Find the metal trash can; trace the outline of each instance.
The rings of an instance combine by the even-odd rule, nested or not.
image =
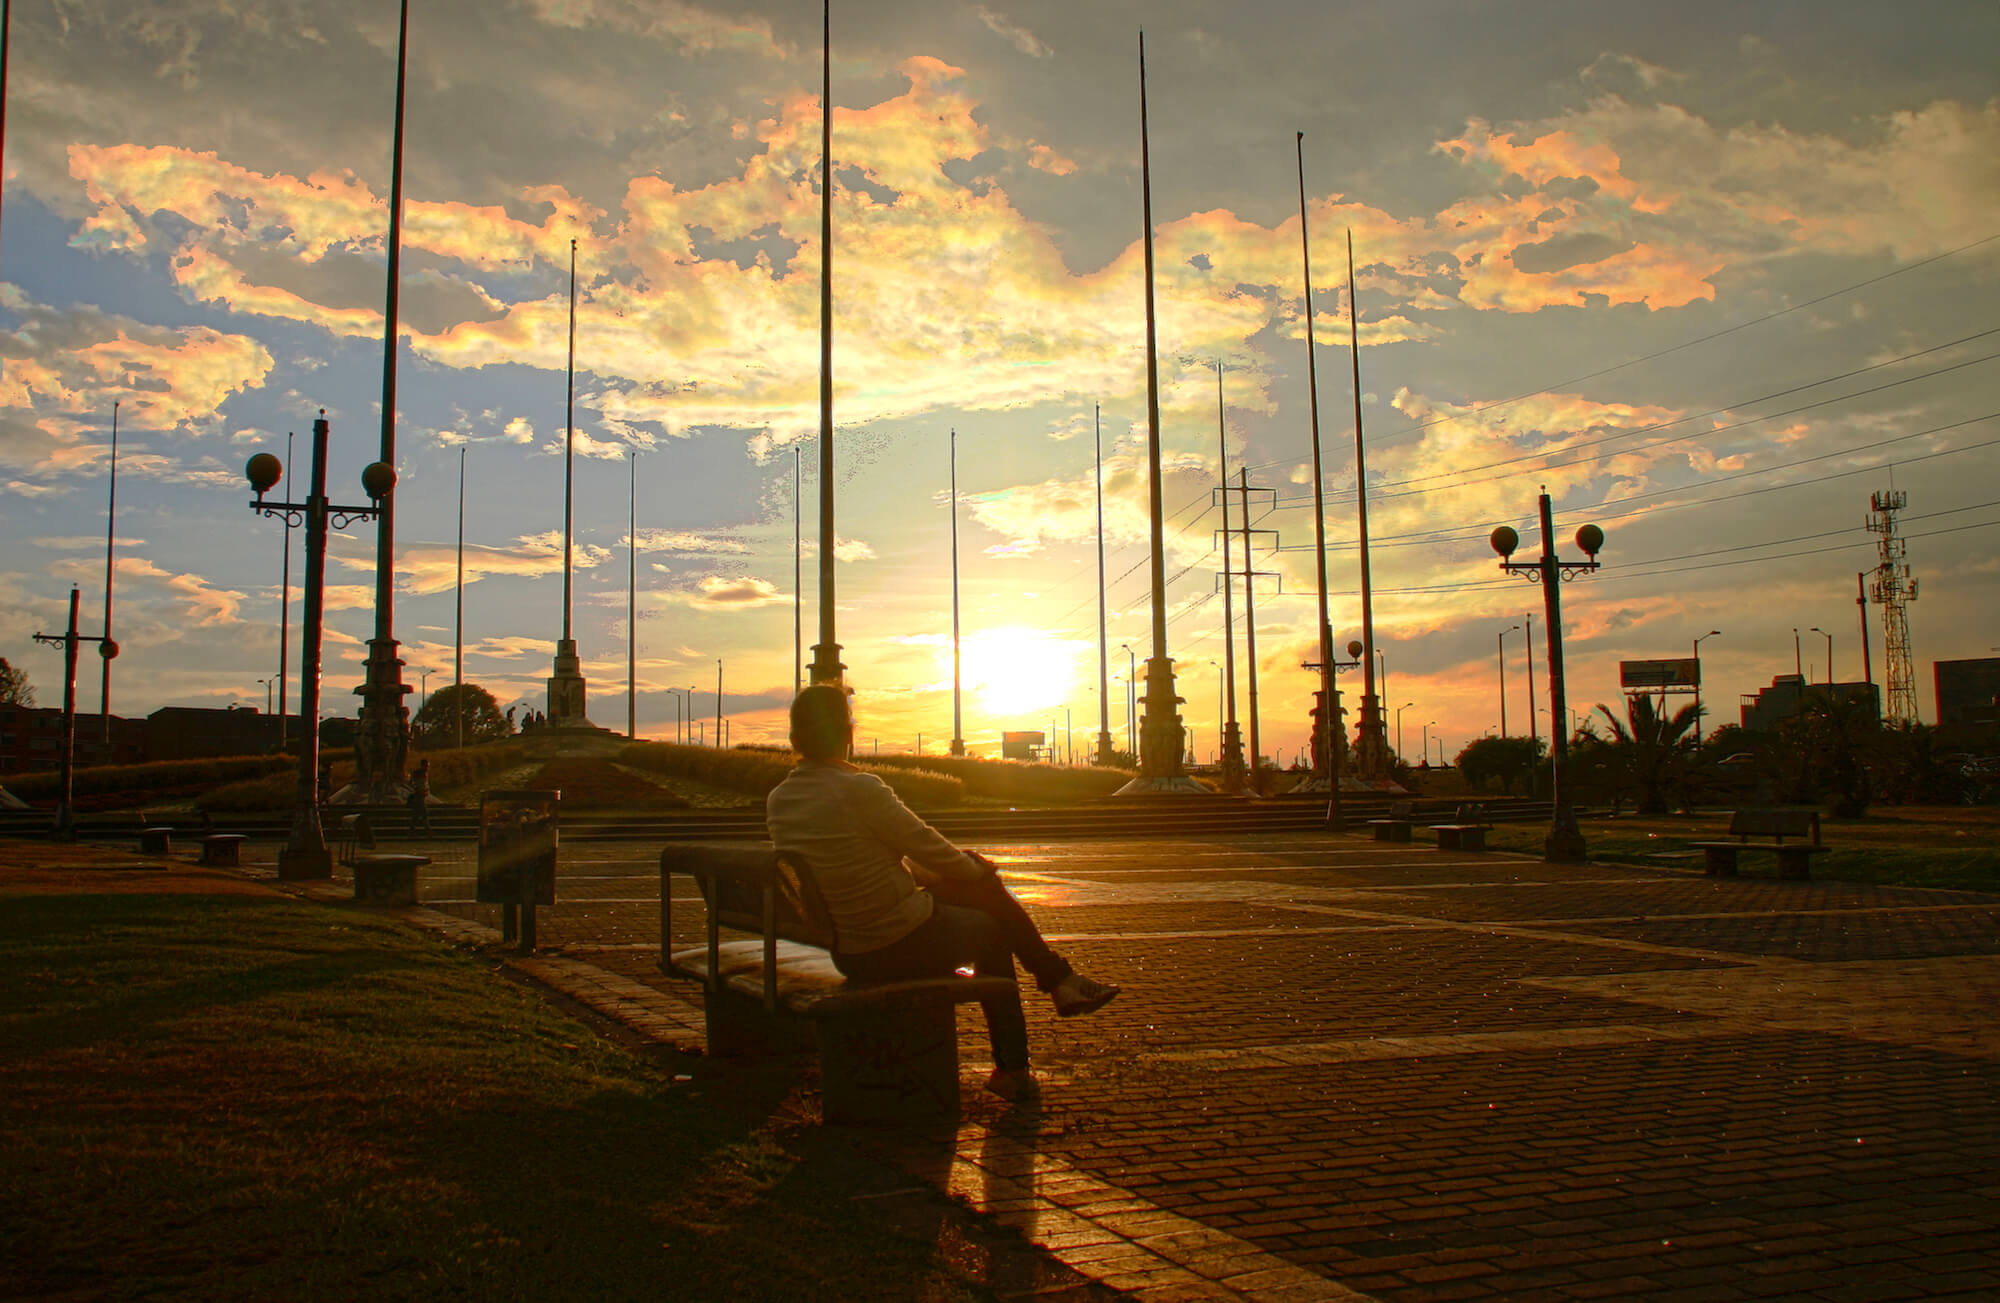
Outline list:
[[[560,791],[524,790],[483,791],[480,798],[480,818],[475,900],[503,905],[503,940],[515,940],[517,911],[520,943],[524,952],[534,947],[534,906],[556,904],[555,879],[559,837]]]

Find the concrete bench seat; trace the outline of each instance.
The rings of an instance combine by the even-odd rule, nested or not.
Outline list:
[[[240,848],[246,837],[239,834],[210,834],[202,838],[202,849],[200,861],[203,865],[215,867],[237,867],[240,863]]]
[[[364,854],[353,858],[352,865],[355,901],[379,906],[409,906],[417,903],[417,869],[432,862],[430,857],[410,854]]]
[[[797,1046],[796,1026],[809,1029],[821,1061],[823,1118],[830,1123],[903,1124],[955,1118],[960,1110],[955,1006],[1016,991],[1016,983],[1006,978],[961,976],[875,983],[853,982],[839,973],[831,954],[837,943],[831,918],[805,867],[765,846],[690,843],[667,847],[660,855],[660,967],[668,974],[702,981],[709,1053],[751,1056]],[[678,875],[695,879],[707,907],[705,944],[676,951],[671,946],[671,878]],[[746,939],[721,940],[724,929],[754,934]]]
[[[1410,843],[1414,819],[1414,802],[1397,802],[1392,804],[1387,817],[1368,820],[1368,824],[1373,830],[1373,839],[1378,842],[1393,843]]]
[[[1457,807],[1452,822],[1430,826],[1437,838],[1437,846],[1440,851],[1474,852],[1486,850],[1485,835],[1492,825],[1482,804],[1465,804]]]
[[[1776,858],[1780,879],[1809,880],[1812,856],[1827,853],[1830,848],[1821,845],[1820,818],[1817,810],[1792,808],[1740,809],[1732,814],[1729,832],[1737,841],[1705,841],[1689,843],[1704,854],[1706,875],[1732,878],[1738,875],[1738,856],[1746,852],[1772,853]],[[1751,837],[1769,837],[1771,841],[1751,841]],[[1810,841],[1785,840],[1810,836]]]

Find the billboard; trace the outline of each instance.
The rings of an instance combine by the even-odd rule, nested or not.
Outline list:
[[[1630,691],[1695,691],[1700,685],[1699,660],[1692,658],[1620,661],[1621,688]]]
[[[1008,759],[1035,760],[1037,750],[1045,744],[1045,733],[1041,731],[1006,731],[1002,737],[1002,757]]]

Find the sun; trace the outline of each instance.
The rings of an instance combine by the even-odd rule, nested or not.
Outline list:
[[[1076,674],[1076,648],[1069,642],[1032,629],[1013,627],[980,631],[962,639],[962,685],[993,723],[1003,728],[1034,727],[1048,710],[1066,705],[1080,709],[1083,703],[1071,699],[1079,690]],[[949,645],[943,652],[949,674]]]

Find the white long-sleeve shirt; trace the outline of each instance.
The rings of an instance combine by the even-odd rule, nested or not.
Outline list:
[[[851,955],[881,949],[903,938],[930,917],[935,902],[913,879],[905,858],[941,877],[974,880],[987,871],[910,810],[879,777],[840,763],[804,760],[767,796],[767,829],[776,849],[800,856],[810,868],[837,928],[839,949]]]

